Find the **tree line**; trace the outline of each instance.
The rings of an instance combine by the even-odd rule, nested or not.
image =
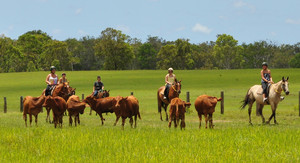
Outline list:
[[[40,30],[36,30],[30,31],[18,37],[18,39],[14,40],[3,35],[0,36],[0,72],[18,72],[47,71],[52,64],[59,70],[114,70],[137,69],[166,69],[169,67],[176,69],[231,69],[254,68],[260,68],[263,61],[268,62],[270,67],[275,68],[300,68],[300,42],[293,45],[286,44],[278,45],[272,42],[260,41],[248,44],[244,43],[240,44],[231,35],[223,34],[217,35],[216,41],[205,42],[197,44],[190,43],[188,39],[178,39],[174,41],[167,41],[159,37],[148,36],[147,41],[143,43],[142,41],[136,38],[132,38],[121,31],[111,28],[107,28],[101,32],[99,37],[91,37],[87,36],[79,39],[71,38],[64,41],[60,41],[53,39],[46,33]]]

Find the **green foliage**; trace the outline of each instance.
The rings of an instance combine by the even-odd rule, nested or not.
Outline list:
[[[29,72],[33,72],[37,71],[37,70],[34,63],[31,61],[29,61],[27,66],[27,70],[25,71]]]
[[[176,64],[178,63],[174,62],[174,57],[176,56],[177,50],[175,45],[166,45],[162,47],[157,56],[158,59],[157,64],[157,69],[167,69],[168,67],[172,67],[176,66]]]
[[[98,42],[95,47],[96,51],[96,54],[102,57],[104,57],[104,66],[103,64],[104,69],[111,70],[117,70],[128,69],[131,62],[134,57],[133,49],[132,48],[128,42],[129,36],[125,35],[121,31],[110,28],[107,28],[107,29],[101,32],[101,35]]]
[[[290,61],[289,63],[291,67],[296,68],[300,68],[300,53],[297,53]]]
[[[61,70],[61,64],[59,60],[55,59],[54,59],[51,64],[51,65],[56,67],[56,70]]]
[[[224,34],[220,35],[219,34],[218,38],[214,47],[214,54],[216,58],[216,64],[217,64],[219,68],[228,69],[233,69],[240,68],[243,60],[241,54],[243,50],[243,48],[242,46],[238,46],[238,41],[233,38],[232,36]]]
[[[141,69],[155,69],[156,67],[156,56],[157,52],[154,48],[150,43],[146,43],[142,45],[141,45],[138,52],[138,62],[140,66]]]

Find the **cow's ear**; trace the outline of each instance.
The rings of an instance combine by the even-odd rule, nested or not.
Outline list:
[[[127,97],[123,98],[123,100],[127,100],[128,99],[128,95]]]
[[[217,101],[221,101],[223,99],[221,98],[217,98]]]

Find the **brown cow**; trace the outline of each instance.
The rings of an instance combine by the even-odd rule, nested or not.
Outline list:
[[[89,104],[92,109],[92,110],[96,111],[96,112],[100,117],[103,125],[105,120],[102,115],[102,113],[109,113],[107,112],[113,113],[114,111],[114,106],[113,101],[114,97],[110,97],[102,98],[98,99],[92,95],[88,95],[83,101],[84,102],[88,104]]]
[[[206,123],[205,127],[207,128],[207,122],[209,119],[209,128],[213,128],[213,122],[212,115],[214,111],[215,113],[215,107],[217,103],[217,101],[221,101],[223,99],[206,95],[202,95],[198,97],[197,98],[195,102],[195,109],[197,110],[198,114],[198,115],[200,122],[199,129],[201,126],[202,115],[206,116],[205,117],[205,121]],[[208,113],[209,117],[207,119],[207,115]]]
[[[122,129],[124,129],[125,122],[126,118],[130,118],[130,122],[132,128],[133,126],[133,120],[132,116],[136,117],[135,118],[135,123],[134,127],[136,128],[136,124],[137,116],[141,119],[139,109],[139,103],[137,99],[133,96],[124,97],[118,96],[115,99],[114,97],[115,109],[115,113],[117,118],[115,124],[113,125],[116,125],[120,117],[122,117]]]
[[[79,114],[83,114],[84,112],[85,106],[86,108],[86,103],[82,102],[80,102],[80,100],[78,96],[74,95],[73,95],[71,96],[70,96],[67,102],[67,108],[69,115],[69,125],[72,126],[72,116],[74,117],[75,125],[76,127],[77,125],[77,121],[79,125],[80,123]]]
[[[45,96],[43,95],[42,95],[39,97],[26,96],[23,101],[23,118],[25,121],[25,125],[27,128],[27,114],[29,114],[30,120],[30,125],[31,127],[32,119],[32,115],[36,116],[35,117],[35,122],[37,126],[38,115],[42,110],[42,106],[45,100]]]
[[[58,96],[56,97],[47,96],[43,105],[43,107],[50,107],[52,109],[54,125],[55,129],[56,128],[58,123],[59,127],[62,127],[63,119],[63,115],[67,108],[67,106],[66,102],[63,98]]]
[[[169,117],[170,117],[168,126],[170,129],[171,125],[173,119],[175,128],[177,128],[177,124],[179,124],[179,120],[181,120],[181,124],[180,125],[181,129],[184,128],[185,128],[185,118],[186,106],[190,106],[191,104],[190,102],[186,102],[178,98],[173,98],[170,103]]]

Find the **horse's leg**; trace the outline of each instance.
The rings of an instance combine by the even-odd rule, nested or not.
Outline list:
[[[262,123],[264,124],[265,123],[265,119],[263,115],[263,110],[264,104],[260,104],[259,106],[260,108],[259,112],[262,119]]]
[[[167,108],[168,105],[165,104],[164,110],[165,110],[166,117],[166,121],[168,121],[168,117]]]
[[[274,109],[271,110],[274,112],[274,124],[278,124],[276,120],[276,114],[277,104],[274,104]]]
[[[249,105],[248,111],[249,119],[249,124],[252,125],[251,118],[251,114],[253,102],[251,102],[247,105]]]
[[[205,120],[205,124],[206,122],[205,127],[207,130],[207,125],[208,119],[207,114],[204,114]]]

